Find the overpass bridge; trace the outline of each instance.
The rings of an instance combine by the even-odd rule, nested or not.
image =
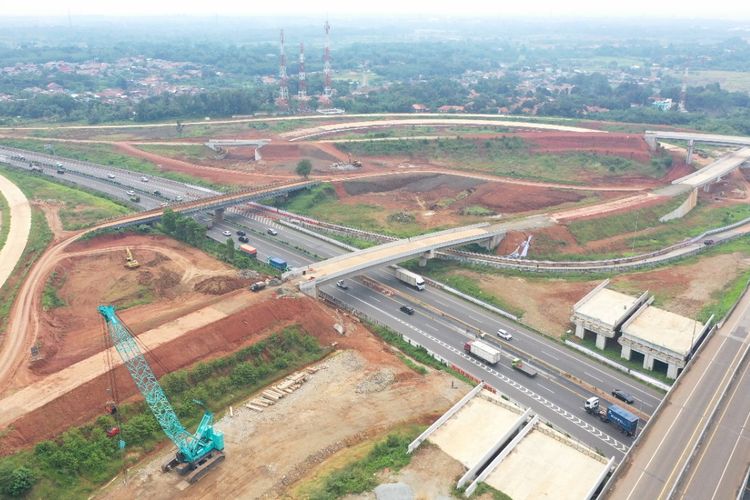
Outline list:
[[[255,161],[258,161],[262,159],[260,152],[260,149],[272,141],[269,139],[247,140],[241,140],[227,139],[223,140],[219,139],[211,139],[204,145],[216,152],[222,152],[227,147],[254,147],[254,153]]]
[[[313,296],[317,296],[317,286],[325,282],[363,271],[372,267],[396,263],[415,257],[420,257],[420,264],[425,263],[427,259],[432,258],[437,250],[487,240],[500,241],[506,232],[513,230],[535,229],[555,225],[554,221],[547,215],[539,215],[493,225],[485,223],[451,229],[410,238],[398,240],[331,258],[302,268],[297,268],[285,273],[284,278],[300,278],[298,284],[301,291]]]
[[[721,135],[715,134],[707,134],[687,132],[659,131],[647,131],[643,134],[646,142],[652,150],[656,150],[659,139],[688,141],[688,151],[686,163],[691,165],[695,142],[701,142],[710,144],[725,145],[750,146],[750,137]]]
[[[671,184],[679,184],[688,186],[695,189],[706,186],[714,182],[718,182],[724,177],[750,160],[750,147],[745,147],[723,157],[709,165],[699,170],[681,178],[674,180]],[[750,144],[750,137],[748,140]]]
[[[316,185],[320,181],[301,181],[286,184],[280,183],[273,183],[257,186],[234,193],[217,195],[196,200],[173,204],[168,207],[173,211],[188,215],[200,211],[215,210],[214,221],[219,223],[223,218],[224,210],[228,207],[253,201],[257,201],[286,194]],[[98,229],[115,227],[120,228],[138,224],[146,224],[160,220],[166,207],[141,212],[118,218],[97,227]]]

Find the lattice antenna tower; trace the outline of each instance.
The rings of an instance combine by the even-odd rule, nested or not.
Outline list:
[[[284,106],[288,105],[289,94],[288,87],[288,78],[286,66],[286,60],[284,38],[284,32],[283,28],[280,32],[280,59],[279,76],[280,80],[279,87],[279,97],[277,102],[279,106]]]
[[[331,27],[327,19],[324,25],[325,35],[324,66],[324,96],[331,98],[333,91],[332,87],[331,74],[330,51],[330,29]]]
[[[304,44],[300,42],[299,63],[299,72],[298,77],[299,81],[298,94],[298,99],[303,100],[307,99],[307,86],[305,69],[304,50]]]

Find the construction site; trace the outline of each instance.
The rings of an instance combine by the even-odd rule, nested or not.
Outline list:
[[[363,461],[387,442],[403,439],[410,443],[439,420],[440,424],[406,462],[368,474],[376,484],[357,492],[364,498],[389,498],[386,491],[409,498],[436,498],[470,494],[483,483],[479,498],[490,498],[494,489],[514,498],[541,498],[565,490],[571,498],[591,498],[612,470],[616,454],[627,450],[624,438],[596,437],[595,446],[559,426],[552,414],[530,410],[523,397],[554,399],[546,408],[566,407],[532,382],[512,379],[513,367],[503,358],[495,368],[479,365],[460,349],[436,356],[433,346],[414,354],[420,343],[396,328],[404,326],[429,339],[428,327],[357,310],[369,298],[362,292],[351,305],[328,289],[326,301],[303,294],[299,285],[317,272],[282,280],[269,265],[244,269],[161,232],[140,228],[83,237],[87,230],[64,230],[58,204],[31,199],[44,213],[53,236],[20,285],[4,330],[0,387],[0,453],[14,464],[42,463],[32,496],[43,499],[61,488],[71,497],[128,498],[325,498],[337,471]],[[212,125],[211,137],[252,143],[208,149],[205,136],[191,136],[189,123],[177,138],[171,128],[50,130],[51,138],[80,153],[94,137],[98,148],[149,164],[161,174],[177,173],[220,186],[281,185],[299,180],[294,168],[301,159],[312,160],[311,179],[321,184],[245,209],[255,222],[211,229],[220,243],[245,231],[262,253],[308,245],[306,258],[324,260],[321,248],[287,236],[293,225],[306,232],[325,225],[324,242],[346,227],[371,242],[393,242],[449,228],[545,219],[537,228],[507,230],[486,255],[522,259],[600,258],[663,246],[693,234],[675,232],[659,237],[666,226],[648,222],[681,204],[686,191],[659,191],[694,170],[680,149],[652,151],[641,136],[586,130],[547,130],[515,121],[511,131],[470,133],[443,144],[439,138],[419,139],[422,152],[361,145],[369,131],[403,127],[431,127],[433,131],[412,130],[420,136],[438,135],[457,121],[428,118],[363,122],[329,117],[293,125],[278,133],[248,127],[248,121]],[[557,339],[571,326],[571,310],[601,280],[503,274],[431,261],[423,273],[437,280],[471,280],[525,326]],[[691,261],[614,277],[609,292],[632,296],[650,289],[660,307],[691,318],[747,270],[748,255],[744,247]],[[739,168],[696,195],[695,208],[683,221],[697,233],[746,201],[747,179]],[[343,295],[347,284],[376,292],[374,311],[383,312],[387,300],[413,300],[402,289],[351,273],[336,285]],[[447,332],[493,334],[497,327],[466,327],[475,313],[441,311],[439,302],[414,317],[460,318]],[[635,211],[642,215],[641,225],[611,235],[606,228]],[[505,150],[511,159],[498,159],[487,141],[521,145],[522,152]],[[583,411],[564,418],[592,434]],[[492,375],[506,385],[475,390],[476,383]],[[610,327],[635,336],[638,324],[622,326],[619,315]],[[560,374],[535,359],[545,383]],[[652,158],[672,157],[670,168],[653,168]],[[593,389],[594,381],[566,390],[579,399],[577,391]],[[98,445],[100,466],[84,459]],[[3,137],[20,139],[23,131],[3,129]],[[548,165],[550,154],[565,158],[553,168]],[[605,316],[624,305],[602,307]],[[681,366],[689,356],[680,343]],[[649,415],[643,407],[632,410],[643,418]],[[593,393],[605,399],[609,386]],[[486,119],[476,119],[476,127],[488,127]],[[155,188],[140,189],[145,199]]]

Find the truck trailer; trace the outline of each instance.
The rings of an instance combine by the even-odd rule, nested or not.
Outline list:
[[[514,358],[511,363],[513,368],[521,372],[530,377],[534,377],[537,375],[538,371],[519,358]]]
[[[243,244],[239,246],[240,251],[246,255],[251,257],[253,258],[257,258],[257,249],[251,245]]]
[[[288,267],[286,261],[280,258],[276,257],[269,257],[268,260],[268,264],[272,267],[278,270],[282,271],[286,271]]]
[[[425,288],[425,282],[422,276],[401,268],[396,268],[396,275],[397,279],[415,288],[420,291],[423,291]]]
[[[635,435],[639,422],[639,418],[630,412],[618,406],[613,404],[606,408],[601,407],[599,397],[591,397],[584,403],[584,409],[590,414],[596,415],[604,422],[610,422],[617,426],[621,431],[629,436]]]
[[[496,364],[500,360],[501,354],[500,350],[484,342],[477,340],[467,341],[464,346],[464,351],[492,365]]]

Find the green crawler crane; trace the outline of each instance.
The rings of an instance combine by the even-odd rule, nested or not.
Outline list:
[[[177,446],[177,452],[174,458],[162,466],[162,471],[167,472],[175,468],[190,483],[196,482],[225,458],[223,433],[213,430],[213,414],[206,410],[196,432],[192,434],[183,427],[136,342],[132,333],[116,314],[114,306],[99,306],[98,310],[105,320],[108,332],[112,342],[149,407],[167,436]]]

